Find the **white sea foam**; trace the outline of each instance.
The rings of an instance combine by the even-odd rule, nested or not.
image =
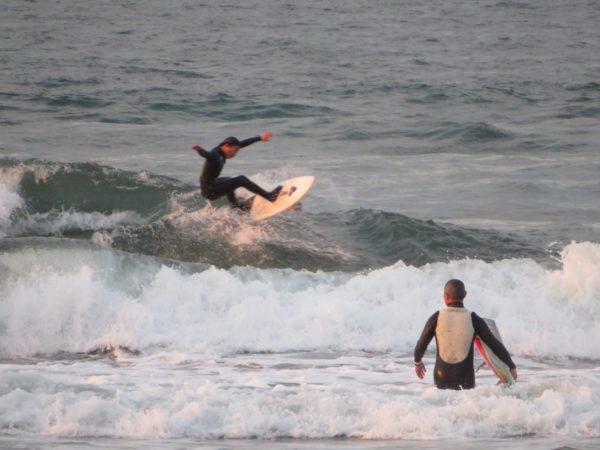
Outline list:
[[[11,217],[16,210],[24,207],[24,201],[18,192],[19,184],[23,171],[22,167],[17,167],[15,168],[6,168],[0,169],[0,238],[6,236],[7,230],[11,224]]]
[[[265,240],[269,236],[265,232],[263,226],[252,224],[246,216],[231,208],[215,208],[209,203],[201,209],[189,210],[178,205],[174,208],[170,214],[165,215],[163,219],[168,221],[174,226],[180,230],[186,230],[190,235],[201,234],[208,234],[214,238],[220,237],[230,242],[235,246],[253,246]]]
[[[340,436],[368,439],[405,439],[426,440],[456,438],[496,438],[533,435],[547,437],[596,438],[600,437],[600,414],[596,406],[600,398],[600,378],[594,371],[582,370],[570,375],[559,371],[525,372],[526,379],[508,390],[485,381],[473,391],[440,391],[429,385],[415,382],[410,361],[391,363],[379,358],[340,357],[325,361],[316,359],[288,359],[289,367],[281,368],[282,356],[249,355],[242,357],[189,361],[171,366],[161,365],[151,359],[138,361],[122,360],[123,365],[113,366],[100,362],[76,362],[69,364],[45,364],[45,371],[36,366],[7,366],[0,377],[0,424],[13,430],[55,436],[141,438],[179,437],[207,439],[260,437],[330,438]]]
[[[62,211],[52,211],[45,213],[26,214],[14,220],[10,228],[10,234],[15,235],[27,234],[42,235],[59,235],[67,231],[74,230],[87,230],[110,229],[123,224],[138,224],[143,222],[142,218],[138,213],[131,211],[116,211],[106,214],[98,212],[82,212],[74,210],[66,210]]]
[[[0,254],[0,353],[5,361],[23,357],[39,360],[40,364],[5,364],[0,379],[0,426],[22,432],[61,436],[96,436],[142,438],[267,438],[280,437],[327,438],[345,436],[373,439],[437,439],[530,436],[585,438],[600,438],[600,376],[597,369],[600,307],[600,244],[572,243],[562,254],[562,268],[551,270],[529,260],[509,260],[492,263],[468,260],[411,267],[401,264],[362,274],[322,273],[236,268],[229,270],[213,268],[196,273],[164,266],[155,261],[91,246],[14,250]],[[467,306],[484,316],[495,317],[519,368],[520,380],[511,390],[498,387],[489,371],[478,373],[479,387],[467,392],[439,391],[431,386],[432,353],[427,353],[428,379],[420,382],[413,373],[411,353],[426,318],[442,305],[441,288],[450,276],[465,279],[468,291]],[[81,353],[102,347],[113,348],[114,363]],[[64,363],[63,350],[74,357]],[[129,354],[127,349],[142,351],[140,355]]]
[[[28,354],[60,350],[85,351],[100,342],[121,343],[143,349],[159,344],[174,350],[220,352],[257,351],[286,351],[310,348],[358,349],[410,351],[427,317],[442,306],[441,289],[447,278],[456,277],[466,280],[468,293],[465,305],[483,316],[495,318],[507,345],[515,354],[542,357],[571,357],[600,359],[600,350],[596,344],[600,339],[600,244],[573,243],[564,250],[562,269],[549,270],[530,260],[508,260],[491,263],[469,260],[431,264],[418,268],[399,264],[364,274],[317,273],[310,275],[290,270],[235,269],[230,271],[214,268],[192,274],[164,266],[156,266],[150,274],[147,267],[115,273],[112,259],[102,266],[89,255],[70,254],[68,250],[33,251],[0,255],[0,262],[7,270],[10,284],[2,287],[4,294],[0,322],[7,331],[1,344],[3,352]],[[120,285],[139,278],[141,269],[152,280],[132,296],[115,288],[115,278]],[[49,316],[55,320],[56,328],[50,327]]]

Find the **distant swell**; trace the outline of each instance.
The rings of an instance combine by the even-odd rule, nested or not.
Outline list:
[[[97,97],[82,95],[65,95],[51,96],[39,96],[34,98],[35,101],[43,102],[49,106],[58,107],[56,108],[68,107],[89,108],[89,109],[106,107],[112,104]]]
[[[545,250],[525,242],[516,236],[492,230],[482,230],[435,222],[431,220],[418,220],[399,214],[381,211],[358,209],[339,214],[320,214],[320,221],[332,228],[344,230],[345,243],[358,254],[367,254],[376,259],[378,264],[390,264],[398,260],[418,266],[432,262],[469,258],[491,261],[506,258],[530,257],[539,260],[547,260],[548,256]]]
[[[435,141],[454,140],[463,144],[478,143],[483,143],[487,141],[492,141],[505,140],[513,138],[513,134],[502,129],[484,122],[472,123],[463,123],[447,122],[422,132],[411,132],[406,135],[418,138],[426,138]]]

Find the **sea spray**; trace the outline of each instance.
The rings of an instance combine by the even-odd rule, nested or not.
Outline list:
[[[15,211],[24,207],[24,201],[18,192],[19,184],[23,171],[21,167],[5,168],[0,167],[0,238],[5,237],[12,222],[12,217]]]

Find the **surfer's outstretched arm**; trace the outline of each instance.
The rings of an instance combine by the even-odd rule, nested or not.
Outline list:
[[[516,381],[517,375],[516,367],[507,349],[493,334],[484,320],[474,313],[472,313],[472,322],[476,335],[480,337],[487,346],[509,367],[511,374]]]
[[[256,142],[263,141],[269,141],[273,134],[271,131],[266,131],[260,134],[260,135],[245,139],[241,141],[239,147],[242,148],[246,147]]]
[[[204,148],[197,144],[196,144],[192,146],[192,149],[196,151],[199,155],[205,158],[210,158],[210,153],[204,149]]]

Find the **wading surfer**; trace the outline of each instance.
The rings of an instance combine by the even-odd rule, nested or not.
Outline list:
[[[473,362],[474,340],[477,335],[508,367],[515,381],[517,380],[517,369],[503,343],[496,339],[483,319],[476,314],[464,308],[463,301],[467,294],[463,281],[452,279],[445,284],[443,296],[446,308],[435,313],[429,318],[415,347],[414,356],[415,372],[420,379],[424,379],[426,368],[421,359],[434,336],[436,340],[436,359],[434,371],[434,383],[440,389],[470,389],[475,387],[475,376]]]

